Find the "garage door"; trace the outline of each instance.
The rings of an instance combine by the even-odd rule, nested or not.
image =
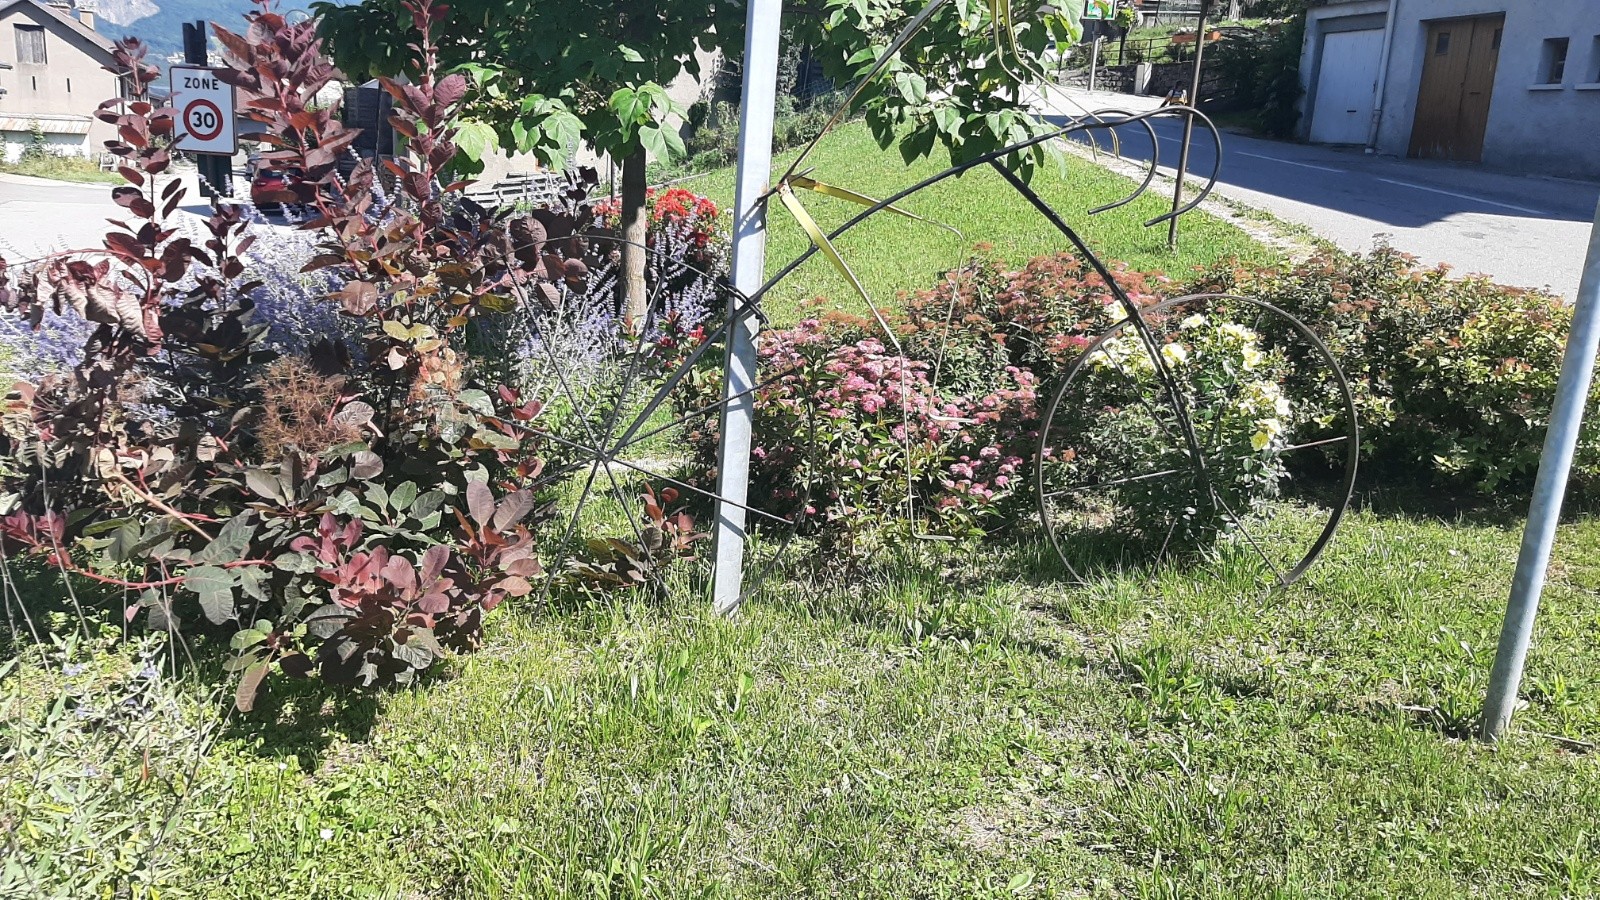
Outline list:
[[[1320,70],[1312,112],[1309,140],[1319,143],[1363,144],[1368,140],[1374,105],[1374,96],[1382,46],[1382,29],[1330,33],[1324,36]]]

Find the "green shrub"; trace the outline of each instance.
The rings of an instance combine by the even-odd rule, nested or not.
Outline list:
[[[1304,16],[1298,16],[1275,31],[1261,30],[1234,35],[1216,44],[1209,57],[1211,65],[1218,71],[1224,84],[1240,104],[1252,111],[1257,125],[1264,133],[1277,137],[1291,137],[1300,117],[1297,104],[1303,92],[1299,70],[1305,26]]]
[[[1100,334],[1124,317],[1121,308],[1100,277],[1071,255],[1042,256],[1015,270],[989,255],[946,274],[935,288],[902,299],[902,309],[883,312],[901,346],[889,347],[875,318],[832,314],[764,335],[760,353],[764,389],[757,393],[751,491],[767,508],[800,511],[824,548],[854,558],[870,556],[919,532],[962,538],[994,531],[1033,512],[1031,473],[1042,423],[1042,385],[1055,384]],[[1280,389],[1286,361],[1266,358],[1255,333],[1219,318],[1197,317],[1185,330],[1173,319],[1159,336],[1173,372],[1195,403],[1228,413],[1206,421],[1208,445],[1220,456],[1210,478],[1228,509],[1196,501],[1174,542],[1201,544],[1226,531],[1227,512],[1245,515],[1276,495],[1283,468],[1277,457],[1291,426]],[[1159,397],[1155,371],[1137,338],[1126,334],[1102,346],[1101,357],[1116,356],[1118,371],[1092,365],[1084,380],[1083,417],[1066,416],[1071,451],[1049,460],[1051,484],[1103,482],[1130,473],[1185,467],[1181,450],[1155,430],[1129,392]],[[1174,479],[1130,485],[1115,498],[1119,530],[1167,533],[1174,507]],[[1136,304],[1150,305],[1163,278],[1117,269],[1113,273]],[[716,433],[708,429],[697,459],[707,470],[715,463]]]
[[[1369,461],[1437,475],[1442,481],[1470,485],[1485,492],[1528,485],[1537,469],[1572,309],[1549,293],[1499,286],[1479,276],[1452,280],[1446,267],[1420,267],[1413,258],[1386,246],[1362,256],[1326,250],[1291,268],[1245,268],[1223,263],[1202,275],[1193,288],[1245,294],[1268,301],[1303,320],[1328,343],[1355,392],[1365,455]],[[1581,439],[1575,477],[1589,482],[1600,476],[1600,425],[1591,411]],[[1325,404],[1332,398],[1297,398]]]
[[[1105,510],[1084,509],[1089,518],[1102,513],[1114,517],[1112,525],[1125,535],[1187,547],[1205,545],[1232,528],[1234,519],[1259,511],[1277,495],[1286,470],[1280,454],[1296,418],[1283,386],[1288,360],[1264,350],[1260,334],[1240,324],[1198,313],[1155,316],[1151,326],[1167,371],[1194,412],[1194,425],[1207,456],[1205,479],[1191,474],[1129,482],[1114,490],[1078,496],[1075,502],[1105,504]],[[1041,461],[1051,488],[1113,482],[1134,474],[1189,469],[1188,449],[1149,412],[1163,395],[1159,373],[1135,330],[1125,327],[1093,349],[1075,385],[1059,407],[1051,444],[1055,457]]]

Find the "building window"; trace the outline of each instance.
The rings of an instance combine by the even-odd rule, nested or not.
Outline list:
[[[46,65],[45,32],[44,26],[26,25],[14,25],[16,39],[18,64],[27,65]]]
[[[66,77],[65,81],[66,87],[66,93],[71,93],[72,89],[71,84],[71,79]]]
[[[1540,67],[1541,83],[1551,85],[1558,85],[1563,83],[1569,46],[1569,38],[1551,38],[1544,41]]]
[[[1435,56],[1442,56],[1448,54],[1449,50],[1451,33],[1448,31],[1441,31],[1437,34],[1434,52]]]
[[[1590,83],[1600,83],[1600,35],[1596,35],[1594,39],[1590,59]]]

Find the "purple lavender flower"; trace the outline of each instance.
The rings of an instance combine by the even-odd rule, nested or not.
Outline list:
[[[0,316],[0,363],[16,376],[37,380],[44,375],[72,369],[83,361],[84,345],[95,327],[75,314],[59,315],[47,307],[38,330],[31,329],[27,323],[15,316]]]

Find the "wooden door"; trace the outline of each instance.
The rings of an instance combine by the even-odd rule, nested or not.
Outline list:
[[[1422,79],[1419,88],[1409,156],[1480,162],[1491,101],[1503,26],[1503,16],[1429,22]]]

